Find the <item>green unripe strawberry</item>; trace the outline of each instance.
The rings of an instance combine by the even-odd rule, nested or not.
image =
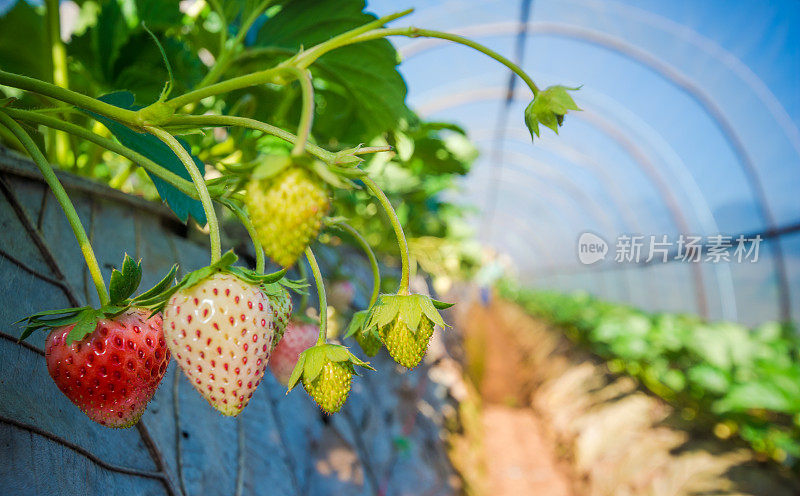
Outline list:
[[[362,310],[354,313],[352,317],[346,333],[344,337],[353,337],[362,349],[366,355],[371,357],[376,355],[382,346],[381,341],[375,329],[367,330],[365,328],[369,315],[369,310]]]
[[[411,329],[400,315],[394,321],[380,329],[380,337],[392,358],[401,365],[410,369],[417,366],[425,355],[434,329],[433,322],[426,316],[421,316],[417,329]]]
[[[353,366],[348,362],[335,362],[328,360],[324,364],[320,373],[314,380],[310,381],[303,379],[303,385],[306,391],[314,400],[325,413],[332,414],[338,412],[345,402],[350,392],[353,373]]]
[[[381,295],[370,311],[368,320],[363,327],[363,332],[368,334],[376,331],[380,339],[387,348],[391,357],[398,363],[408,368],[413,368],[419,364],[426,352],[434,330],[434,325],[447,326],[436,308],[446,308],[452,305],[434,300],[428,296],[416,294],[397,294],[395,295]]]
[[[376,355],[380,350],[382,346],[381,339],[372,332],[369,332],[362,329],[354,334],[354,338],[366,355],[371,357]]]
[[[321,228],[323,219],[330,207],[327,185],[315,175],[303,167],[293,165],[285,168],[273,176],[261,177],[255,174],[247,184],[245,201],[256,231],[265,252],[272,260],[284,267],[292,266],[308,245],[315,240]]]
[[[304,388],[325,413],[331,414],[339,411],[349,395],[352,378],[355,373],[355,365],[374,370],[368,363],[360,360],[345,347],[341,345],[329,344],[319,344],[307,349],[300,354],[287,386],[289,391],[294,387],[301,378]]]

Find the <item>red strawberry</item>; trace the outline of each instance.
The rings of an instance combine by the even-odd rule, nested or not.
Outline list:
[[[273,352],[269,364],[271,371],[278,381],[285,386],[287,385],[292,372],[298,360],[299,354],[314,345],[319,335],[319,327],[312,324],[290,321],[283,337]]]
[[[45,347],[48,372],[59,389],[92,420],[108,427],[126,428],[135,424],[140,418],[158,386],[166,370],[170,357],[162,330],[162,317],[158,314],[148,319],[149,312],[141,309],[129,309],[113,319],[100,319],[94,330],[79,341],[66,345],[66,337],[75,325],[54,328],[48,336]]]
[[[175,293],[164,309],[164,330],[168,345],[176,360],[195,388],[222,414],[230,416],[238,415],[247,404],[260,382],[269,359],[273,332],[270,326],[271,318],[269,301],[257,285],[244,282],[232,274],[216,273],[196,284]]]

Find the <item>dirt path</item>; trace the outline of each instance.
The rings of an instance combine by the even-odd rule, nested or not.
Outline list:
[[[567,478],[559,471],[553,452],[543,438],[539,421],[530,409],[488,404],[483,408],[482,419],[485,434],[484,443],[489,487],[492,494],[507,496],[526,496],[531,495],[554,496],[571,496]]]
[[[492,309],[475,306],[467,317],[482,324],[469,326],[474,333],[466,337],[468,360],[475,365],[470,372],[480,392],[483,403],[481,416],[484,456],[489,494],[501,496],[572,496],[570,481],[563,470],[545,431],[546,427],[529,406],[531,393],[534,387],[526,370],[526,345],[517,341],[518,335],[495,324],[490,317]]]

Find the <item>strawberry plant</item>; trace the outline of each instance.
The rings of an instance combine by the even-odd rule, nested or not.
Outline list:
[[[373,292],[368,307],[355,314],[349,332],[369,356],[383,345],[397,362],[412,369],[422,360],[435,326],[446,327],[438,311],[450,305],[408,291],[411,261],[403,223],[418,237],[443,235],[461,214],[432,199],[466,171],[473,157],[451,141],[464,133],[449,124],[423,122],[405,104],[405,87],[388,36],[439,38],[483,53],[517,74],[535,95],[523,117],[533,135],[540,123],[557,131],[567,111],[577,109],[567,89],[561,86],[540,90],[526,73],[508,58],[465,37],[416,27],[384,27],[411,11],[378,17],[365,13],[362,0],[164,3],[157,8],[140,1],[81,1],[84,23],[65,45],[59,36],[57,2],[49,3],[42,13],[21,1],[0,22],[8,30],[44,15],[52,44],[44,53],[52,63],[44,68],[14,56],[14,47],[0,45],[0,138],[32,157],[62,207],[84,254],[101,306],[47,310],[27,318],[22,339],[38,329],[52,329],[57,385],[92,418],[111,426],[130,426],[139,416],[164,371],[156,360],[167,360],[167,349],[149,356],[147,339],[162,341],[195,388],[223,415],[238,415],[260,383],[274,346],[279,348],[293,309],[286,288],[303,292],[305,281],[289,281],[284,274],[304,255],[310,265],[319,301],[319,323],[314,344],[297,351],[297,359],[287,380],[289,390],[299,383],[327,414],[337,412],[344,404],[357,371],[372,368],[343,345],[327,342],[327,302],[322,275],[311,248],[325,230],[326,239],[340,232],[365,250],[373,271]],[[142,273],[139,264],[126,258],[121,270],[112,273],[109,293],[78,213],[51,168],[52,163],[144,196],[159,196],[183,223],[192,218],[209,233],[210,264],[175,280],[175,268],[156,287],[132,298]],[[80,352],[90,346],[107,346],[104,330],[120,338],[130,349],[119,360],[130,369],[127,377],[102,380],[86,364],[90,386],[73,380],[74,371],[60,363],[86,359]],[[233,219],[245,228],[253,245],[255,269],[234,265],[238,261],[232,251],[223,254],[222,220]],[[400,256],[399,287],[392,294],[379,294],[382,285],[373,246]],[[159,334],[145,337],[145,346],[128,334],[156,326]],[[125,382],[123,399],[100,392]],[[401,170],[404,181],[387,180],[381,172]],[[386,236],[379,208],[389,221],[394,237]],[[105,400],[87,400],[87,395],[106,394]],[[279,269],[267,273],[267,258]],[[351,223],[375,239],[367,240]]]

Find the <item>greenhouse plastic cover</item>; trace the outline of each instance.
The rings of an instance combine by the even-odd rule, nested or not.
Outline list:
[[[479,148],[481,155],[454,201],[480,207],[473,224],[482,241],[511,256],[519,278],[525,285],[561,290],[585,289],[606,299],[628,302],[646,309],[695,312],[712,319],[729,319],[751,324],[777,319],[797,319],[800,304],[800,42],[800,3],[794,0],[638,1],[583,0],[459,1],[372,0],[368,8],[380,16],[412,6],[417,10],[404,21],[416,26],[451,31],[468,36],[517,61],[542,88],[554,84],[583,87],[574,96],[583,111],[568,114],[558,136],[547,129],[532,143],[522,115],[532,95],[521,79],[510,84],[510,70],[466,47],[425,39],[393,39],[403,58],[401,69],[408,82],[410,105],[427,119],[459,122]],[[681,236],[702,238],[704,261],[712,247],[742,237],[759,256],[737,260],[731,248],[727,256],[698,263],[675,260],[675,250],[646,264],[651,235],[676,247]],[[586,266],[578,258],[578,239],[588,231],[608,244],[606,258]],[[642,235],[645,243],[640,263],[614,261],[625,236]]]

